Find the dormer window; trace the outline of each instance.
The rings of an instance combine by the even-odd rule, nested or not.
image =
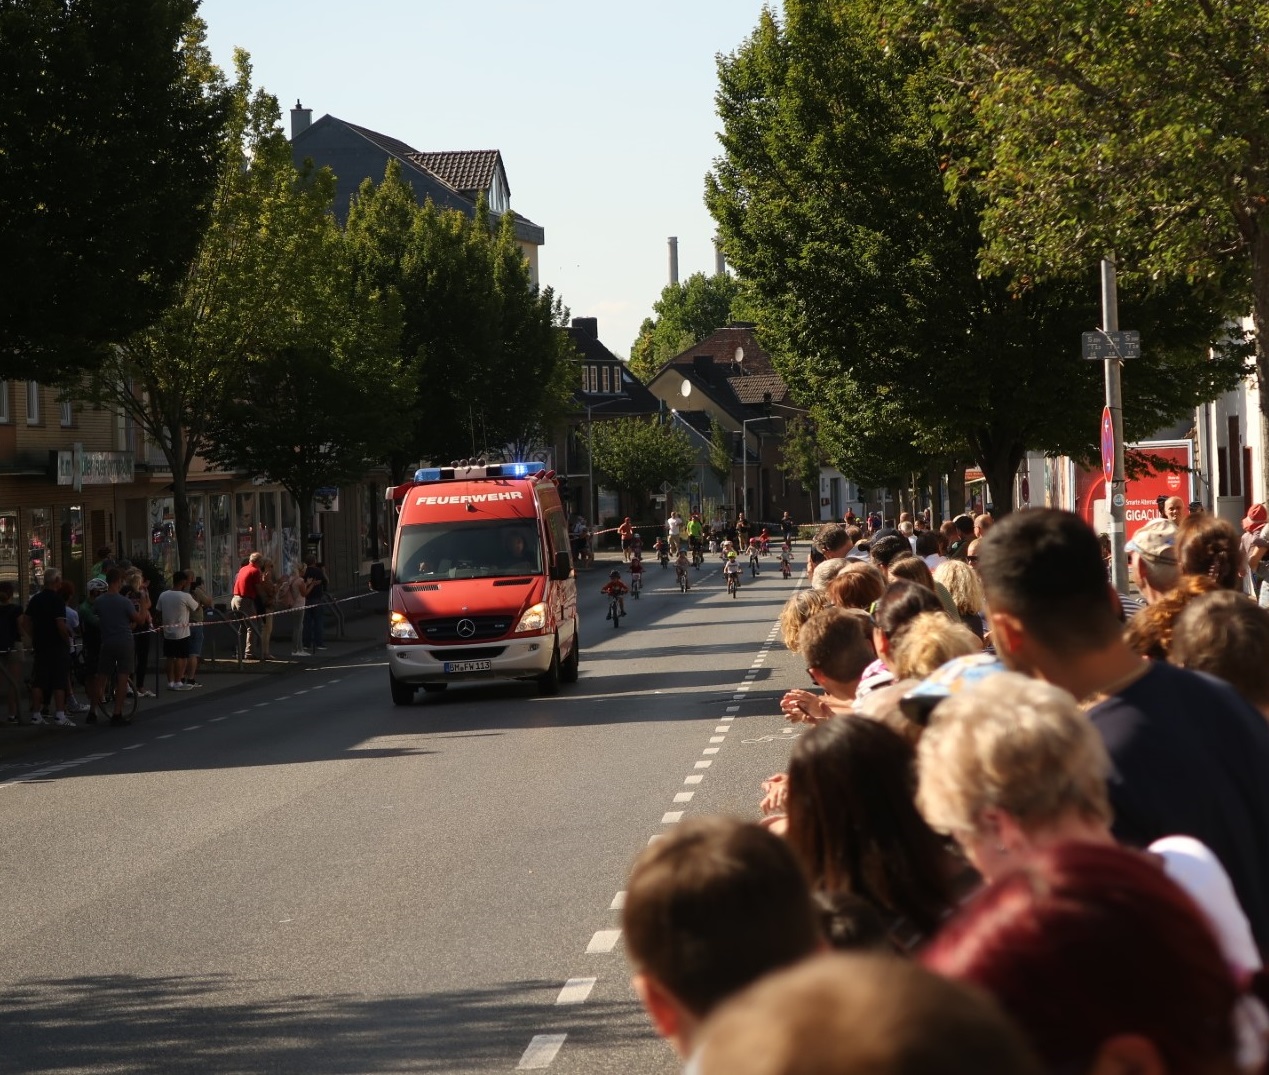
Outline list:
[[[612,390],[610,386],[610,367],[606,365],[602,367],[602,373],[603,393],[610,393]]]

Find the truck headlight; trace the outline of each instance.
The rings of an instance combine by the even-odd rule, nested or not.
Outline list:
[[[539,603],[532,606],[524,612],[516,628],[516,633],[541,630],[545,628],[547,620],[547,612],[545,603]]]
[[[417,639],[419,636],[404,614],[395,611],[390,614],[389,634],[392,639]]]

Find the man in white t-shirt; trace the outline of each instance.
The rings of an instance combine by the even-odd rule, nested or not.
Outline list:
[[[168,690],[183,691],[193,689],[184,680],[185,667],[190,654],[190,613],[199,608],[199,603],[189,592],[191,573],[184,570],[174,572],[172,588],[164,591],[158,598],[156,605],[161,620],[163,633],[163,649],[167,664]]]
[[[667,531],[670,548],[671,557],[677,557],[679,550],[683,521],[679,511],[674,509],[667,521]]]

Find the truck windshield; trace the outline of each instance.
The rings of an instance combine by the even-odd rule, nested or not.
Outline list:
[[[541,546],[535,522],[531,520],[478,520],[473,522],[413,524],[402,527],[399,534],[394,567],[394,583],[406,583],[446,579],[463,579],[536,574],[541,573]]]

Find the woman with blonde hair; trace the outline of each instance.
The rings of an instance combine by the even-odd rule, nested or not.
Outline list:
[[[985,603],[982,586],[977,573],[964,561],[946,560],[934,570],[934,580],[943,585],[951,596],[961,622],[981,640],[985,634],[985,625],[982,613]]]
[[[783,641],[787,649],[794,653],[798,653],[798,636],[802,626],[809,618],[830,604],[829,599],[822,591],[812,589],[801,589],[796,592],[786,601],[779,618]]]
[[[926,612],[915,617],[892,643],[887,662],[896,680],[923,679],[954,658],[982,652],[982,644],[965,625],[952,622],[944,612]]]

